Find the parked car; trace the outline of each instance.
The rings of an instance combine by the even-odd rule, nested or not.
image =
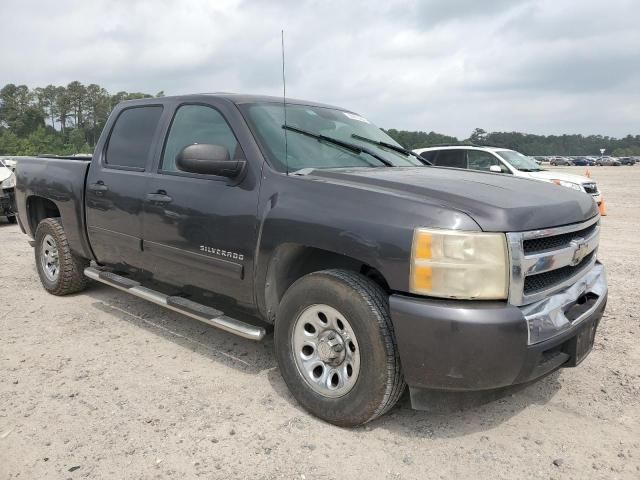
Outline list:
[[[15,171],[16,165],[16,160],[14,157],[4,156],[5,157],[0,157],[0,162],[2,162],[5,166],[13,171]]]
[[[572,163],[568,158],[564,157],[555,157],[550,160],[550,165],[553,166],[570,166],[573,164]]]
[[[432,167],[355,112],[315,103],[249,95],[206,94],[136,100],[119,104],[109,117],[92,158],[27,158],[17,163],[19,221],[34,244],[36,268],[44,289],[56,296],[79,292],[90,278],[246,338],[262,340],[268,323],[274,325],[273,342],[279,369],[292,394],[304,408],[323,419],[341,426],[361,425],[389,411],[409,385],[413,407],[427,408],[430,389],[465,391],[493,389],[537,379],[561,367],[574,367],[589,354],[607,299],[606,269],[596,258],[600,225],[596,204],[581,192],[513,176]]]
[[[13,171],[0,158],[0,216],[5,216],[10,223],[16,223],[16,219],[14,201],[14,193],[16,182],[16,177]]]
[[[635,158],[631,157],[619,157],[619,160],[622,166],[623,165],[633,166],[636,162]]]
[[[572,164],[575,166],[595,166],[595,161],[592,160],[587,157],[576,157],[571,160]]]
[[[490,147],[462,146],[441,146],[413,150],[435,165],[440,166],[503,173],[553,183],[587,193],[592,196],[596,203],[600,205],[602,198],[596,182],[590,178],[562,172],[544,170],[534,161],[518,152],[509,149]]]
[[[612,157],[602,157],[596,161],[596,166],[621,166],[621,162],[616,158]]]

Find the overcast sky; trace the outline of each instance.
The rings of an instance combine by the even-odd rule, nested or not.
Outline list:
[[[157,1],[117,0],[0,0],[0,84],[13,83],[34,87],[72,82],[97,83],[112,92],[121,90],[171,94],[222,91],[281,95],[280,30],[284,28],[288,96],[338,105],[358,112],[381,127],[442,132],[466,138],[474,128],[549,134],[578,133],[620,136],[640,133],[640,0],[425,0],[421,1],[187,0]]]

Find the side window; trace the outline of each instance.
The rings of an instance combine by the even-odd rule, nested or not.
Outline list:
[[[437,152],[438,151],[425,151],[420,154],[421,157],[430,162],[433,164],[435,164],[435,162],[434,162]]]
[[[490,171],[490,166],[498,166],[503,171],[505,170],[499,160],[491,154],[487,152],[478,150],[467,150],[468,168],[471,169],[485,171]]]
[[[123,110],[119,115],[112,130],[105,154],[105,165],[110,166],[125,167],[139,169],[144,169],[151,148],[153,137],[155,133],[163,110],[161,106],[150,106],[146,107],[134,107]]]
[[[160,169],[165,172],[174,172],[178,171],[175,160],[180,151],[186,146],[194,144],[212,144],[226,146],[230,159],[237,159],[244,158],[243,152],[230,127],[220,113],[212,107],[197,105],[184,105],[179,107],[175,115],[166,141]]]
[[[434,164],[437,166],[457,168],[465,168],[468,166],[466,164],[465,151],[460,149],[448,149],[446,150],[440,150],[436,156]]]

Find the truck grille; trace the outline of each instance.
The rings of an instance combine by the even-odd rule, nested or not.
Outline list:
[[[595,252],[590,252],[577,266],[567,266],[554,270],[525,277],[524,286],[524,294],[527,295],[540,291],[545,290],[573,277],[580,271],[590,264],[592,259],[595,255]]]
[[[596,183],[587,183],[582,185],[585,190],[586,193],[593,195],[599,193]]]
[[[584,223],[535,231],[507,233],[507,237],[511,259],[509,302],[515,305],[527,305],[553,294],[573,284],[589,271],[596,261],[599,238],[599,217],[595,217]]]
[[[573,232],[551,236],[549,237],[535,238],[523,241],[523,246],[525,255],[541,252],[548,250],[564,248],[570,245],[571,241],[577,237],[586,238],[590,236],[598,227],[596,223],[583,229]]]

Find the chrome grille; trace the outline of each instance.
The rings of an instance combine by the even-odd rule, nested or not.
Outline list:
[[[575,276],[579,272],[589,265],[592,259],[595,255],[595,252],[590,252],[578,265],[574,266],[569,265],[558,269],[525,277],[524,286],[524,294],[529,295],[536,292],[544,290],[555,285]]]
[[[570,245],[572,240],[577,237],[587,238],[599,227],[596,223],[581,230],[547,237],[527,239],[529,240],[523,240],[523,247],[525,255],[541,252],[548,250],[564,248]]]
[[[526,305],[551,295],[569,286],[587,273],[596,261],[597,250],[599,241],[599,215],[584,223],[535,231],[507,233],[507,237],[511,259],[509,302],[515,305]]]

